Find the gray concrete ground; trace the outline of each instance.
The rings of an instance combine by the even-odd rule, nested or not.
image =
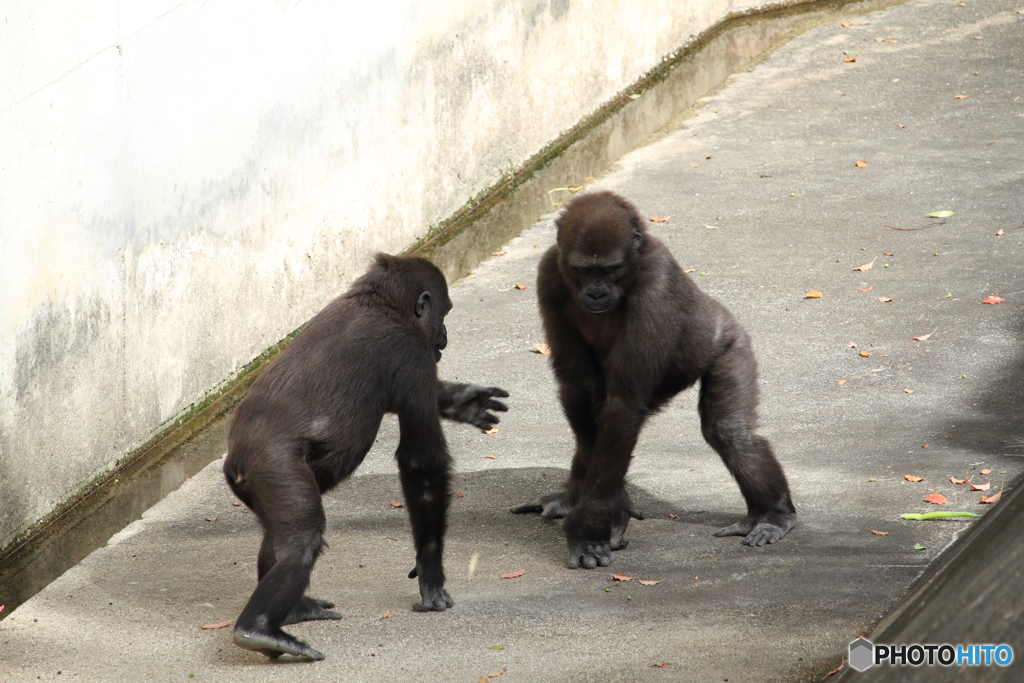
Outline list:
[[[442,377],[501,385],[513,394],[499,432],[488,436],[455,424],[446,428],[457,469],[445,560],[455,607],[442,615],[412,613],[417,584],[405,578],[414,557],[405,512],[388,504],[402,497],[394,466],[395,422],[387,417],[374,450],[355,477],[325,498],[330,548],[314,572],[311,594],[336,600],[345,619],[288,627],[328,656],[320,663],[273,661],[232,646],[229,629],[203,630],[199,626],[234,619],[252,591],[259,533],[252,515],[233,504],[216,462],[0,623],[0,679],[7,681],[478,681],[710,681],[819,680],[840,661],[848,643],[888,611],[922,571],[970,523],[962,520],[904,521],[900,514],[941,509],[991,511],[958,477],[1000,491],[1024,466],[1024,339],[1024,16],[1013,0],[915,0],[907,4],[832,20],[807,30],[712,94],[590,184],[624,193],[648,216],[668,219],[651,225],[702,287],[727,305],[754,336],[763,380],[762,425],[788,472],[801,519],[785,540],[756,550],[710,534],[744,513],[738,489],[699,433],[694,392],[682,395],[649,423],[637,448],[630,478],[632,496],[649,517],[629,527],[630,548],[617,553],[611,569],[637,579],[616,584],[605,570],[568,570],[561,528],[532,516],[512,516],[507,507],[559,487],[573,447],[545,357],[533,351],[543,341],[532,284],[539,255],[554,239],[553,224],[542,219],[452,290],[451,343],[440,366]],[[1002,640],[1013,645],[1018,657],[1001,680],[1023,680],[1024,638],[1009,620]],[[992,598],[963,606],[963,621],[1004,618]],[[934,492],[953,502],[938,507],[923,500]],[[956,212],[946,219],[923,216],[940,209]],[[522,569],[525,576],[501,580],[499,574]],[[472,580],[467,571],[474,553],[480,557]]]

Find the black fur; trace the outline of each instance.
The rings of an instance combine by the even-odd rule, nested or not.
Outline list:
[[[743,535],[745,544],[758,546],[777,541],[794,525],[796,515],[785,476],[767,440],[755,433],[758,398],[757,367],[749,337],[723,305],[699,290],[658,239],[648,234],[640,215],[630,203],[611,192],[594,192],[575,197],[556,221],[559,241],[542,257],[537,280],[539,304],[563,408],[578,441],[566,490],[513,507],[513,512],[541,512],[546,518],[565,518],[570,567],[608,566],[612,551],[627,547],[622,536],[631,518],[643,519],[625,491],[624,482],[634,447],[645,420],[679,392],[701,381],[699,406],[703,434],[737,481],[749,509],[746,517],[715,535]]]
[[[384,413],[398,413],[401,438],[396,455],[416,549],[416,568],[422,601],[413,606],[417,611],[443,611],[454,603],[444,588],[442,558],[448,501],[450,461],[439,419],[441,415],[487,429],[499,420],[487,410],[507,410],[495,397],[509,395],[500,389],[438,381],[436,364],[448,341],[444,318],[452,306],[442,273],[425,259],[378,254],[374,266],[345,293],[326,306],[260,375],[238,406],[232,420],[224,472],[230,488],[256,515],[265,531],[257,565],[258,586],[234,626],[235,643],[275,658],[282,653],[323,660],[321,653],[282,630],[281,625],[314,619],[341,619],[331,603],[304,596],[314,563],[324,548],[325,517],[320,496],[353,473],[372,446]]]

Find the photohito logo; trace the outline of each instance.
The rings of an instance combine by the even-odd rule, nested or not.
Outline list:
[[[1005,644],[964,645],[934,644],[888,645],[876,644],[862,637],[849,644],[849,666],[859,672],[879,664],[919,666],[923,665],[960,666],[1008,666],[1013,660],[1013,648]]]

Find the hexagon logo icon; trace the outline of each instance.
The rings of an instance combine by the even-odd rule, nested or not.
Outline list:
[[[873,654],[874,646],[872,642],[862,637],[849,644],[849,666],[860,673],[873,665]]]

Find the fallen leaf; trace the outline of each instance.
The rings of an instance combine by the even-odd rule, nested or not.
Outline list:
[[[696,272],[696,270],[695,268],[692,268],[684,270],[684,273],[689,273]]]
[[[944,218],[949,217],[955,215],[955,212],[948,210],[943,210],[939,211],[933,212],[924,215],[927,217],[931,217]]]
[[[823,294],[817,290],[810,290],[803,298],[805,299],[822,298]]]
[[[538,243],[533,245],[534,248],[538,248],[542,246],[542,245]]]
[[[858,291],[866,292],[871,291],[874,287],[874,285],[871,285],[866,288],[858,288]]]
[[[500,644],[495,644],[497,645],[488,646],[488,649],[495,650],[504,650],[505,648],[504,646]]]
[[[883,303],[892,302],[894,298],[890,297],[877,297],[878,301]]]
[[[844,385],[847,381],[848,380],[844,378],[842,379],[837,380],[837,384],[841,386],[842,385]]]
[[[550,355],[551,352],[549,344],[535,344],[535,348],[536,352],[542,355]]]
[[[927,546],[925,546],[919,543],[915,543],[914,549],[917,550],[922,550],[927,549]]]
[[[957,95],[953,97],[956,99],[960,99],[964,100],[969,98],[969,96],[963,95]]]
[[[487,459],[496,459],[496,456],[492,455],[485,455],[484,457]]]
[[[388,611],[379,618],[383,619],[381,620],[388,619],[394,616],[394,612],[392,611]]]
[[[459,491],[457,491],[456,490],[455,495],[457,498],[463,498],[464,496],[463,492]]]
[[[402,503],[395,500],[391,500],[389,505],[393,508],[402,508],[403,504]]]
[[[980,470],[980,473],[984,475],[986,475],[992,472],[992,469],[990,468],[987,468]]]
[[[669,518],[674,519],[678,519],[680,518],[679,515],[674,515],[676,514],[669,513]]]
[[[1002,228],[1001,228],[995,232],[996,237],[997,236],[1000,236],[1004,234],[1004,232]]]
[[[948,504],[951,502],[941,494],[936,493],[925,497],[924,500],[932,504]]]
[[[980,502],[982,504],[994,504],[998,502],[1001,496],[1001,492],[998,492],[993,495],[988,497],[984,496],[981,497]]]
[[[847,28],[853,25],[852,24],[851,22],[843,22],[841,25],[842,27]]]
[[[961,3],[952,5],[954,7],[966,7],[967,5],[963,3]]]
[[[931,337],[937,329],[937,327],[932,331],[934,332],[923,335],[914,337],[911,337],[912,340],[919,341],[924,341]]]
[[[232,622],[229,620],[227,621],[214,623],[201,625],[200,628],[204,630],[214,630],[224,628],[230,626]]]
[[[872,354],[870,352],[864,351],[863,350],[858,353],[862,357],[870,357]]]
[[[652,216],[648,218],[651,222],[660,223],[666,222],[670,217],[671,216],[657,217]]]
[[[905,388],[904,391],[905,393],[912,394],[914,393],[914,390],[909,388]]]
[[[652,667],[663,668],[670,666],[670,663],[666,662],[659,662],[654,664],[653,663]]]
[[[500,428],[496,427],[493,427],[483,432],[485,434],[493,434],[498,432]]]
[[[925,478],[914,475],[908,474],[903,474],[905,480],[912,482],[919,482]]]
[[[525,569],[518,570],[500,575],[499,579],[513,579],[521,577],[526,574]]]
[[[719,226],[715,226],[709,225],[705,223],[702,221],[700,221],[705,228],[711,230],[717,230],[721,228]]]
[[[990,487],[990,482],[983,484],[970,484],[970,491],[987,491]]]
[[[217,521],[217,517],[208,517],[207,516],[206,521],[211,522]]]
[[[900,128],[905,128],[907,127],[903,124],[899,124],[898,122],[897,126]]]
[[[500,676],[505,672],[503,671],[497,671],[499,672],[495,672],[487,674],[487,678],[490,679],[496,678]]]
[[[995,304],[1006,301],[998,296],[994,296],[989,296],[984,299],[981,303],[988,304]]]
[[[855,164],[857,168],[864,168],[868,166],[870,162],[858,160]]]
[[[831,676],[837,673],[842,670],[846,663],[840,663],[837,667],[830,671],[825,674],[826,678]]]
[[[864,264],[853,269],[856,273],[856,271],[864,272],[868,270],[872,269],[874,261],[877,259],[877,256],[871,260],[871,262]]]
[[[950,482],[954,484],[960,485],[965,483],[969,480],[965,478],[963,479],[958,479],[952,476],[950,478]]]
[[[857,348],[857,344],[855,342],[851,341],[846,345],[850,348]]]
[[[238,507],[244,505],[240,502],[235,501],[237,502],[232,502],[232,506]]]
[[[852,63],[857,61],[855,57],[849,56],[845,56],[844,58],[844,62],[847,63]]]
[[[650,586],[656,585],[661,582],[659,581],[661,580],[645,580],[642,579],[638,580],[641,585]]]
[[[889,535],[889,532],[880,531],[872,529],[868,529],[875,535],[883,536],[885,535]]]
[[[503,252],[492,252],[492,255],[498,257],[506,255],[507,252],[501,251]]]
[[[691,168],[699,168],[699,164],[695,163],[691,163]]]
[[[514,285],[514,288],[518,290],[523,290],[528,289],[528,286],[523,284],[518,284],[518,283]]]
[[[632,580],[633,578],[620,573],[619,574],[611,573],[610,576],[616,581],[623,582],[627,582]]]

